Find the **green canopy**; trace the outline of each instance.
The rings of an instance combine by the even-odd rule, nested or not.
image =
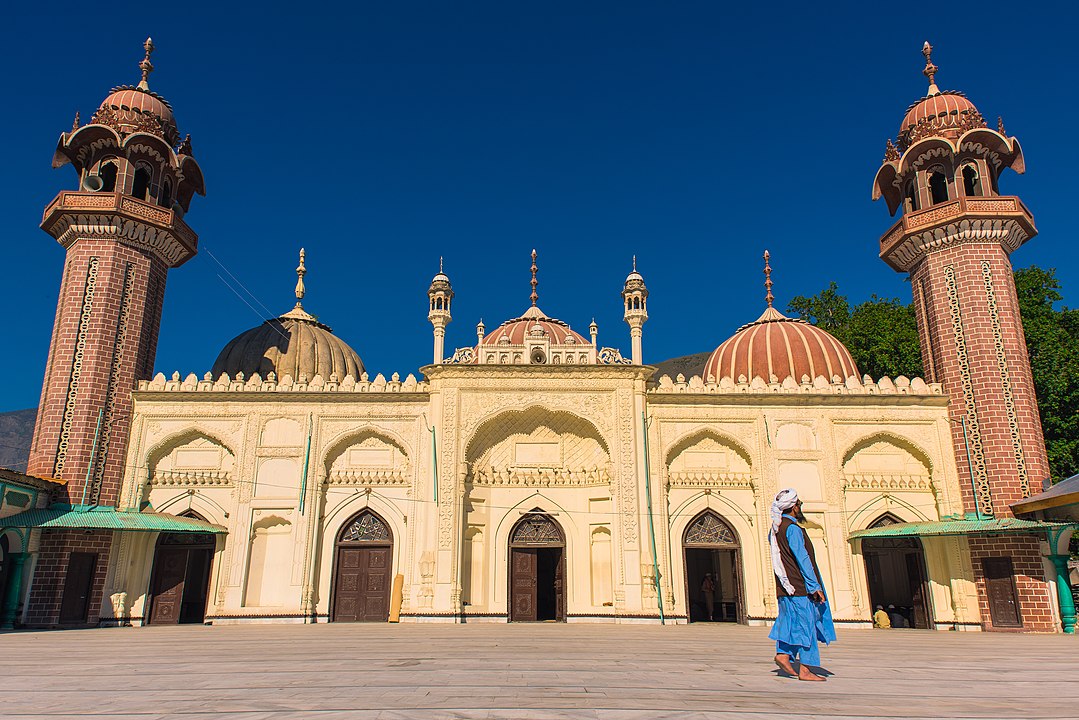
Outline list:
[[[1071,523],[1026,520],[1017,518],[987,518],[977,519],[969,518],[935,521],[907,523],[898,523],[856,531],[850,534],[850,539],[926,536],[1024,534],[1043,533],[1050,530],[1061,530],[1079,527],[1079,524]]]
[[[142,512],[135,510],[118,510],[112,507],[55,505],[46,508],[29,510],[0,519],[0,528],[79,529],[95,529],[142,532],[205,533],[226,534],[227,528],[198,519],[154,512]]]

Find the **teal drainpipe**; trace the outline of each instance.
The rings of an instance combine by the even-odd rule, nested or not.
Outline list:
[[[21,594],[25,562],[30,553],[23,552],[8,554],[11,562],[11,568],[8,580],[8,585],[4,596],[0,613],[0,629],[9,629],[13,628],[19,598]]]
[[[661,623],[665,625],[665,620],[656,540],[652,506],[652,496],[650,486],[649,451],[648,438],[648,425],[645,413],[641,412],[644,437],[643,443],[645,472],[646,493],[654,572],[654,580],[657,596],[657,601]]]
[[[300,515],[304,515],[308,476],[309,470],[309,464],[313,427],[313,416],[309,413],[308,424],[308,429],[303,464],[299,502],[298,501]]]

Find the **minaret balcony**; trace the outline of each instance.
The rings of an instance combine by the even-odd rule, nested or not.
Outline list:
[[[894,269],[901,272],[910,272],[926,254],[952,245],[970,242],[998,242],[1010,253],[1037,234],[1032,213],[1016,196],[968,197],[964,196],[917,211],[906,213],[880,240],[880,257]]]
[[[112,239],[154,254],[170,268],[181,265],[197,253],[198,235],[172,210],[116,192],[81,192],[61,191],[45,210],[41,227],[67,249],[80,238],[105,238]]]

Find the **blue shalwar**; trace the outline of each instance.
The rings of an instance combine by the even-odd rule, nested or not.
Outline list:
[[[778,597],[779,608],[778,617],[769,634],[769,638],[775,640],[777,654],[786,654],[805,665],[820,667],[819,641],[828,644],[836,639],[835,631],[828,602],[818,603],[805,596]],[[804,578],[807,595],[824,588],[817,576],[804,542],[805,532],[797,525],[793,523],[787,527],[787,540]],[[791,515],[783,516],[795,520]]]

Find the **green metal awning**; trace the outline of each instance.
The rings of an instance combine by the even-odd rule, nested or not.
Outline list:
[[[850,539],[878,538],[922,536],[977,535],[1025,534],[1042,533],[1047,531],[1079,528],[1079,524],[1058,522],[1034,521],[1015,518],[986,518],[980,519],[966,518],[949,520],[909,523],[898,523],[857,531],[850,534]]]
[[[0,519],[0,528],[77,529],[95,529],[138,532],[208,533],[223,534],[228,533],[226,528],[200,519],[176,516],[164,513],[120,510],[111,507],[55,505],[46,508],[29,510]]]

